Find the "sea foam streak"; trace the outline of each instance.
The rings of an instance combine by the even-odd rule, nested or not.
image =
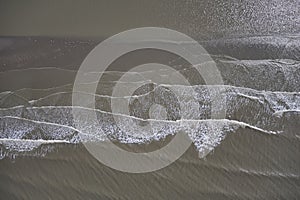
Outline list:
[[[227,86],[225,91],[220,94],[225,96],[227,100],[226,105],[226,119],[210,119],[210,108],[212,95],[221,95],[217,92],[219,86],[192,86],[196,93],[192,97],[184,94],[185,88],[190,86],[173,86],[168,87],[182,93],[181,106],[185,108],[187,119],[181,119],[176,121],[166,120],[143,119],[119,113],[112,113],[105,110],[105,105],[113,98],[117,98],[129,104],[131,97],[111,97],[103,95],[94,95],[96,99],[98,109],[94,109],[70,106],[71,102],[72,93],[66,92],[52,94],[37,100],[32,100],[27,102],[28,106],[19,106],[8,108],[3,108],[0,110],[1,122],[1,143],[7,151],[17,151],[19,147],[21,151],[29,151],[48,141],[65,141],[69,143],[73,143],[105,140],[109,137],[123,143],[146,143],[159,140],[182,131],[189,135],[199,151],[200,155],[204,155],[215,148],[225,137],[228,133],[232,133],[241,128],[247,127],[266,134],[273,134],[284,132],[284,128],[281,125],[283,120],[289,120],[283,115],[279,115],[276,113],[283,111],[299,109],[300,101],[300,94],[291,92],[263,92],[250,89]],[[75,109],[80,110],[85,118],[95,111],[99,121],[92,121],[88,118],[82,119],[86,121],[86,126],[80,128],[85,132],[81,132],[76,129],[72,111]],[[132,125],[133,122],[138,124],[145,121],[151,124],[152,132],[137,132]],[[189,111],[192,107],[195,101],[201,105],[198,110]],[[142,101],[146,94],[133,97]],[[114,118],[120,119],[121,123],[115,125]],[[44,142],[39,142],[33,143],[32,140],[41,140]],[[93,95],[84,93],[80,95]],[[14,96],[10,96],[6,98],[14,98]]]

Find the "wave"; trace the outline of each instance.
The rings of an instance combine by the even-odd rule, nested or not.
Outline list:
[[[163,140],[170,135],[174,135],[181,131],[189,135],[198,150],[200,155],[206,155],[206,153],[211,151],[223,141],[227,134],[235,132],[241,128],[249,128],[264,134],[273,135],[285,133],[288,128],[289,124],[292,125],[300,119],[299,113],[297,112],[298,119],[295,114],[277,116],[276,113],[274,119],[278,119],[274,124],[278,124],[277,129],[270,130],[258,127],[263,123],[251,125],[242,121],[225,119],[183,119],[174,121],[166,120],[142,119],[132,116],[120,114],[113,114],[108,112],[92,109],[68,106],[53,106],[31,107],[18,106],[14,108],[1,109],[1,130],[0,138],[3,138],[0,142],[8,152],[15,151],[30,151],[45,143],[39,142],[33,143],[32,140],[55,141],[60,140],[75,144],[79,142],[102,141],[109,139],[115,140],[122,143],[133,144],[133,143],[140,144]],[[74,123],[73,113],[74,109],[83,116],[85,124],[78,128]],[[151,124],[151,133],[148,128],[143,132],[133,124],[142,124],[146,122]],[[96,111],[98,121],[94,121],[88,117]],[[118,125],[114,120],[119,121]],[[281,124],[285,124],[284,128]],[[244,118],[239,119],[244,121]]]
[[[156,132],[150,134],[146,133],[137,135],[132,132],[132,126],[128,126],[128,120],[122,118],[125,127],[121,127],[127,130],[122,134],[119,133],[117,139],[114,130],[107,130],[107,128],[112,126],[112,124],[106,124],[101,126],[102,128],[97,127],[97,124],[89,124],[90,126],[84,134],[71,126],[64,125],[47,122],[35,121],[17,117],[1,117],[1,126],[0,143],[2,148],[2,152],[8,155],[12,155],[12,153],[18,154],[20,152],[30,152],[42,145],[55,143],[74,144],[89,142],[101,142],[110,139],[116,140],[119,142],[128,144],[142,144],[161,140],[165,138],[169,135],[174,135],[181,131],[187,134],[193,142],[200,154],[204,156],[215,148],[229,133],[233,133],[241,128],[249,128],[265,134],[276,134],[276,133],[260,129],[242,122],[231,120],[182,120],[174,122],[151,120],[152,130],[156,130]],[[112,132],[114,137],[108,137]]]
[[[205,41],[203,43],[204,47],[212,54],[225,54],[236,58],[240,60],[250,60],[273,59],[290,59],[299,61],[300,59],[299,53],[300,49],[299,34],[293,35],[268,35],[248,36],[225,38],[215,39],[217,40]]]
[[[284,59],[245,60],[239,60],[220,55],[222,56],[215,56],[214,59],[222,77],[225,85],[248,88],[259,90],[274,91],[299,92],[300,76],[300,64],[298,60]],[[22,90],[24,93],[24,88],[41,89],[45,90],[52,87],[55,91],[70,90],[75,79],[77,71],[66,70],[57,68],[50,67],[37,69],[36,68],[8,71],[0,73],[0,82],[1,84],[0,91],[11,91]],[[195,69],[191,66],[183,65],[179,62],[175,61],[172,65],[174,69],[172,70],[168,70],[137,72],[129,72],[109,71],[102,73],[105,74],[100,81],[105,86],[113,85],[122,83],[118,80],[124,73],[134,75],[134,79],[136,83],[141,82],[153,81],[153,73],[155,73],[156,77],[163,81],[169,81],[166,78],[180,73],[186,77],[195,77]],[[84,84],[87,86],[92,83],[98,82],[96,72],[85,73],[87,82],[80,84]],[[206,85],[201,76],[197,80],[193,80],[189,83],[192,85]],[[17,76],[18,78],[18,82],[15,81]],[[56,77],[55,82],[52,77]]]
[[[71,69],[77,68],[85,57],[102,39],[87,40],[80,40],[77,38],[60,38],[38,37],[0,37],[0,43],[6,47],[1,49],[0,62],[3,65],[2,70],[18,69],[22,68],[48,66],[61,67]],[[229,55],[240,60],[285,59],[300,60],[299,55],[299,34],[295,34],[293,35],[248,35],[218,38],[212,40],[198,41],[211,55]]]
[[[144,111],[135,110],[134,107],[140,106],[142,109],[144,104],[148,104],[154,101],[162,100],[167,97],[170,101],[168,105],[169,111],[182,116],[186,119],[209,119],[211,116],[212,100],[217,99],[222,100],[215,109],[217,113],[223,109],[227,112],[225,118],[240,121],[262,128],[269,130],[276,130],[280,129],[278,122],[278,114],[275,113],[282,110],[295,110],[299,109],[300,101],[300,94],[297,92],[273,92],[259,91],[243,88],[224,86],[169,86],[167,87],[171,90],[162,94],[158,88],[167,86],[157,86],[153,91],[133,96],[123,97],[112,97],[105,95],[96,95],[84,93],[61,92],[49,95],[40,99],[28,101],[23,103],[24,107],[19,107],[13,108],[12,102],[21,102],[14,99],[18,97],[8,92],[9,96],[3,98],[0,112],[0,116],[29,116],[30,110],[36,110],[46,108],[55,110],[63,106],[72,106],[72,95],[78,95],[84,99],[95,99],[95,107],[97,110],[110,112],[111,103],[116,102],[122,105],[131,105],[135,116],[142,118],[145,114]],[[92,102],[87,102],[85,107],[90,108]],[[177,97],[171,96],[175,94]],[[4,109],[6,107],[9,109]]]
[[[11,52],[0,56],[0,61],[13,67],[6,71],[0,72],[0,137],[1,151],[8,155],[17,154],[21,152],[32,152],[42,147],[46,149],[39,153],[50,151],[46,147],[54,143],[62,143],[66,145],[88,142],[100,142],[108,139],[127,144],[142,144],[165,140],[169,136],[174,136],[179,132],[183,132],[188,135],[202,156],[216,148],[228,134],[235,133],[241,129],[250,129],[269,136],[279,135],[299,139],[298,131],[300,118],[299,112],[300,108],[300,79],[299,36],[255,36],[249,37],[227,38],[200,42],[211,53],[223,79],[225,85],[206,85],[202,77],[195,77],[195,68],[187,65],[182,65],[181,58],[177,57],[169,62],[173,70],[133,72],[109,71],[104,72],[97,89],[96,94],[85,93],[86,89],[98,81],[96,72],[84,73],[87,81],[79,84],[80,88],[78,92],[73,93],[73,84],[77,71],[78,63],[68,69],[59,68],[59,64],[51,61],[58,52],[50,51],[48,55],[37,54],[48,62],[40,64],[38,56],[28,55],[20,49],[13,57]],[[152,73],[162,80],[179,73],[194,80],[188,85],[153,84],[156,87],[150,87]],[[130,88],[138,88],[132,96],[113,96],[113,89],[117,83],[121,91]],[[84,99],[95,99],[95,108],[92,101],[85,102],[85,105],[73,105],[72,99],[74,95]],[[96,45],[93,41],[84,43],[85,50],[76,50],[77,54],[82,54]],[[136,77],[128,82],[118,80],[125,74]],[[214,119],[212,109],[218,114],[226,113],[221,119]],[[59,43],[69,49],[82,43],[71,44]],[[125,112],[121,109],[113,109],[115,105],[127,105]],[[153,104],[158,104],[165,108],[157,107],[151,111]],[[79,119],[74,119],[74,112],[79,114]],[[91,119],[92,113],[96,113],[97,119]],[[217,105],[213,104],[215,99],[219,100]],[[183,42],[184,45],[193,45]],[[32,40],[26,42],[31,44]]]

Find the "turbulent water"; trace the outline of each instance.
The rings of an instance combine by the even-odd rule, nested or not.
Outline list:
[[[77,143],[98,140],[105,140],[109,136],[123,143],[148,143],[154,140],[162,140],[167,136],[183,131],[190,136],[200,153],[213,150],[225,139],[228,134],[232,134],[241,128],[249,128],[265,134],[283,135],[281,137],[292,137],[299,141],[299,133],[290,131],[299,125],[300,95],[299,91],[300,79],[300,64],[297,52],[299,48],[299,36],[278,37],[263,36],[247,38],[236,38],[203,42],[206,48],[211,52],[224,81],[224,85],[176,85],[156,84],[151,88],[142,88],[139,95],[120,97],[113,97],[109,95],[116,84],[120,84],[123,90],[133,87],[137,88],[147,84],[150,80],[144,79],[152,71],[135,72],[109,71],[105,73],[107,80],[102,80],[99,93],[93,94],[84,93],[89,86],[97,81],[96,73],[85,74],[87,82],[81,84],[82,93],[72,94],[74,80],[77,70],[68,70],[57,67],[28,67],[20,69],[5,70],[1,72],[2,92],[0,96],[1,108],[0,112],[1,122],[1,157],[18,155],[24,152],[32,152],[36,156],[35,149],[42,145],[56,143]],[[166,119],[158,120],[147,117],[145,111],[155,101],[164,101],[165,98],[170,100],[166,105],[168,113]],[[73,111],[86,113],[95,112],[99,121],[89,122],[84,132],[77,130],[73,116]],[[177,59],[170,61],[176,70],[154,71],[161,80],[178,72],[188,75],[194,74],[194,67],[176,65]],[[72,95],[87,96],[92,95],[96,102],[95,109],[80,107],[72,106]],[[132,107],[130,115],[122,113],[113,113],[110,109],[112,101],[122,102]],[[224,119],[211,119],[212,100],[217,98],[221,101],[215,109],[219,112],[225,111]],[[151,134],[136,129],[132,124],[150,123],[152,130]],[[122,77],[125,73],[137,77],[134,82],[123,82],[117,78]],[[3,56],[2,63],[19,62],[18,59]],[[29,54],[28,58],[19,57],[23,64],[27,60],[35,60]],[[158,110],[155,115],[160,116],[162,111]],[[115,123],[114,118],[118,118],[119,124]],[[225,51],[228,55],[217,54]],[[39,151],[41,155],[45,155],[43,151]],[[254,54],[248,53],[249,48]],[[63,46],[68,47],[66,41]],[[179,94],[178,98],[173,94]]]
[[[78,160],[85,157],[82,153],[83,144],[87,142],[104,142],[109,139],[124,145],[149,145],[166,141],[180,132],[188,135],[197,151],[201,163],[199,166],[204,173],[209,168],[216,174],[223,170],[232,175],[240,174],[259,179],[266,176],[266,182],[271,179],[275,189],[279,184],[275,181],[283,179],[288,182],[284,187],[286,195],[293,198],[299,196],[299,191],[290,193],[287,187],[299,188],[300,102],[300,42],[298,34],[290,36],[263,36],[239,38],[227,38],[200,42],[212,56],[223,78],[224,85],[209,85],[201,84],[203,80],[193,76],[195,68],[183,65],[176,59],[170,61],[178,73],[191,77],[189,85],[155,83],[150,85],[146,75],[153,71],[133,72],[126,72],[120,67],[113,71],[107,71],[99,83],[96,94],[89,93],[87,89],[98,80],[95,72],[85,74],[87,82],[79,84],[82,91],[73,93],[73,86],[78,66],[63,67],[53,61],[54,55],[59,60],[59,55],[70,56],[69,49],[83,47],[83,56],[97,43],[92,41],[83,42],[58,39],[25,38],[21,39],[1,38],[2,44],[9,44],[17,39],[16,46],[22,41],[27,44],[49,42],[60,46],[60,50],[45,55],[41,52],[35,52],[34,48],[25,53],[16,48],[10,50],[1,56],[2,69],[0,73],[0,158],[11,160],[18,158],[46,158],[56,152],[65,154],[64,148],[78,152]],[[116,84],[123,90],[134,87],[139,89],[131,96],[112,96],[112,90]],[[87,101],[85,106],[77,106],[72,104],[73,95],[83,98],[91,98],[95,100],[95,108]],[[111,110],[112,102],[128,105],[129,113]],[[203,189],[203,196],[230,197],[230,194],[220,193]],[[174,70],[154,71],[160,79],[173,76]],[[126,73],[137,77],[131,82],[119,80]],[[74,112],[82,114],[83,127],[78,127]],[[150,117],[148,112],[153,102],[164,106],[156,108]],[[184,165],[197,165],[183,157],[178,161]],[[49,66],[40,65],[41,60],[51,60]],[[151,124],[151,132],[147,129],[136,129],[144,126]],[[219,118],[213,117],[212,109],[223,117]],[[270,171],[262,166],[275,163]],[[96,112],[97,120],[88,117]],[[261,166],[255,166],[252,162],[262,162]],[[75,185],[87,191],[91,189]],[[217,105],[212,104],[216,98],[218,100]],[[259,159],[259,154],[262,154],[264,161]],[[285,162],[279,159],[286,156]],[[223,153],[228,160],[222,159]],[[212,183],[211,187],[219,187]],[[204,159],[210,160],[205,164]],[[197,174],[205,179],[204,175]],[[267,150],[262,147],[269,146]],[[210,157],[215,156],[215,160]]]

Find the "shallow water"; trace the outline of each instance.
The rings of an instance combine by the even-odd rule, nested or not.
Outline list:
[[[211,54],[223,78],[224,85],[205,85],[202,78],[194,76],[194,68],[187,65],[181,60],[169,54],[169,61],[176,70],[189,78],[190,85],[161,83],[150,85],[147,77],[152,71],[125,73],[136,77],[133,82],[118,80],[125,74],[124,69],[130,61],[121,58],[103,77],[99,82],[96,94],[84,92],[98,79],[94,73],[85,74],[88,81],[80,84],[80,91],[72,93],[74,80],[77,72],[78,64],[67,65],[53,62],[53,56],[61,55],[75,47],[84,47],[79,51],[75,50],[81,59],[98,43],[92,40],[78,40],[54,38],[2,38],[1,41],[14,41],[10,49],[1,54],[1,62],[5,64],[0,73],[0,153],[1,157],[0,164],[1,173],[0,186],[1,197],[5,199],[38,199],[42,198],[59,199],[99,199],[114,198],[133,199],[147,198],[152,199],[184,199],[297,199],[300,195],[300,132],[300,100],[299,87],[300,81],[299,36],[295,35],[285,36],[263,36],[239,38],[227,38],[202,41],[201,43]],[[116,171],[97,161],[87,150],[83,144],[87,142],[107,142],[108,138],[124,149],[136,152],[148,152],[159,148],[169,141],[181,131],[190,138],[192,144],[182,157],[168,167],[154,172],[142,174],[133,174]],[[18,45],[22,44],[33,52],[35,43],[42,45],[50,41],[62,49],[58,51],[51,49],[46,50],[42,57],[21,51]],[[85,107],[72,105],[72,95],[95,99],[95,108],[91,107],[92,102],[86,102]],[[113,96],[112,88],[118,85],[122,91],[132,87],[138,88],[133,96]],[[115,102],[128,105],[129,113],[118,110],[112,113],[111,106]],[[163,104],[167,109],[167,113],[159,108],[153,111],[153,118],[147,114],[153,102]],[[212,118],[213,99],[220,99],[214,112],[221,113],[225,110],[224,118]],[[82,114],[86,123],[84,128],[76,126],[75,112]],[[174,76],[171,70],[154,71],[160,81],[167,76]],[[151,134],[136,127],[151,124]],[[97,121],[90,117],[90,113],[96,113]],[[70,52],[67,56],[74,56]]]

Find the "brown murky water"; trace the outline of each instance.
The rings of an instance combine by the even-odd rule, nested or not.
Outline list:
[[[151,12],[144,7],[140,9],[140,13],[148,13],[147,22],[133,20],[132,13],[123,19],[127,28],[134,26],[161,26],[175,29],[191,36],[198,41],[210,54],[222,76],[224,84],[205,87],[202,78],[195,75],[194,69],[188,65],[186,61],[166,52],[147,50],[126,55],[116,61],[102,78],[96,90],[97,94],[80,94],[83,98],[92,95],[96,103],[96,114],[99,125],[87,120],[91,126],[87,128],[85,134],[81,133],[75,125],[73,116],[72,93],[74,82],[79,66],[90,51],[108,35],[123,30],[114,19],[105,32],[98,28],[92,29],[93,21],[88,21],[86,30],[73,34],[66,34],[66,30],[75,30],[76,26],[69,24],[65,27],[51,31],[42,25],[39,31],[48,33],[39,37],[26,35],[37,30],[33,24],[18,30],[0,21],[8,28],[1,32],[0,45],[0,199],[300,199],[300,86],[300,63],[299,16],[296,7],[297,2],[289,1],[251,1],[247,3],[213,1],[193,2],[172,2],[148,3],[148,8],[158,8]],[[105,142],[105,134],[121,148],[138,153],[156,150],[169,143],[180,130],[188,136],[192,143],[186,152],[172,164],[164,168],[153,172],[137,174],[118,171],[103,164],[92,155],[83,144],[87,142]],[[132,66],[149,60],[154,59],[158,62],[172,65],[175,70],[187,77],[192,86],[180,85],[163,86],[148,85],[144,78],[149,73],[154,72],[158,78],[174,76],[170,71],[145,71],[137,73],[137,82],[121,82],[121,78]],[[111,114],[112,89],[117,85],[124,90],[136,86],[135,97],[119,97],[120,102],[129,104],[130,115],[121,115]],[[227,109],[224,119],[211,119],[210,111],[215,93],[227,99],[219,103],[220,108]],[[152,122],[148,113],[153,103],[159,103],[167,108],[166,120],[158,119]],[[144,125],[150,122],[159,129],[150,136],[133,130],[133,123]],[[86,74],[88,81],[80,86],[85,90],[95,81],[95,73]],[[20,11],[15,17],[9,17],[8,12],[2,12],[12,23],[20,20],[24,13]],[[131,7],[126,4],[120,11],[119,16],[128,8],[139,9],[140,3]],[[14,4],[5,4],[5,8],[15,9],[20,5]],[[68,4],[63,4],[63,11],[69,11]],[[118,127],[113,120],[117,115],[119,120]],[[56,24],[63,24],[71,19],[67,18]],[[173,94],[179,94],[183,97],[178,100]],[[33,18],[37,14],[33,12],[27,19]],[[88,8],[96,7],[97,3],[91,4]],[[189,116],[188,120],[184,121],[182,116]],[[108,10],[117,5],[109,4]],[[155,110],[156,114],[161,114],[162,110]],[[83,108],[75,108],[81,111],[88,112]],[[109,17],[111,12],[102,12]],[[63,37],[67,35],[74,35],[78,37]],[[53,5],[49,5],[49,10],[54,9]],[[19,35],[17,38],[6,35]],[[75,4],[76,9],[83,6]],[[189,93],[191,87],[195,93]],[[45,9],[41,4],[36,6]]]

